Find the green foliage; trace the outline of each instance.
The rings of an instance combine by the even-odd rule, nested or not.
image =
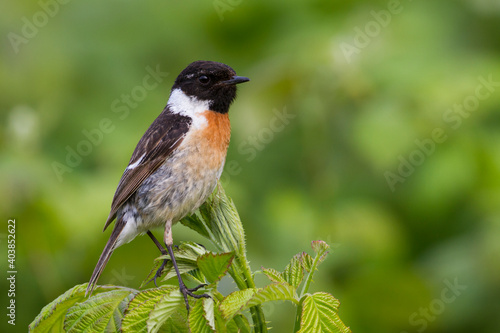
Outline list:
[[[166,295],[167,295],[176,288],[172,286],[163,286],[159,288],[150,289],[137,293],[128,306],[125,312],[125,316],[122,322],[122,331],[127,332],[146,332],[148,327],[149,315],[154,309],[157,303]]]
[[[93,328],[92,331],[103,332],[108,328],[113,328],[122,316],[123,312],[123,306],[122,302],[127,299],[133,292],[131,289],[119,287],[101,286],[95,289],[93,297],[89,299],[85,298],[85,294],[87,283],[73,287],[44,307],[36,318],[29,326],[29,331],[42,332],[53,332],[72,331],[73,328],[79,328],[85,325]],[[86,324],[78,323],[79,318],[84,316]],[[94,327],[99,316],[105,319]],[[88,309],[88,316],[86,312]]]
[[[204,230],[218,249],[226,252],[212,253],[196,243],[186,242],[174,250],[181,274],[207,284],[200,288],[198,292],[210,294],[211,298],[190,299],[191,312],[187,312],[182,295],[177,287],[167,286],[140,291],[117,287],[98,287],[92,297],[85,298],[86,284],[74,287],[45,307],[29,327],[31,332],[146,332],[150,333],[165,332],[192,332],[201,333],[224,332],[250,332],[251,328],[245,316],[247,310],[251,312],[254,332],[267,332],[267,326],[261,307],[262,303],[277,301],[289,301],[297,306],[295,332],[350,332],[337,315],[339,301],[326,292],[307,294],[308,289],[318,265],[326,258],[329,247],[324,241],[312,241],[314,258],[303,252],[294,256],[282,272],[269,268],[262,268],[263,273],[271,280],[270,284],[262,288],[255,287],[245,252],[244,231],[233,203],[220,187],[201,209],[199,216],[189,218],[189,224],[196,230]],[[240,289],[224,297],[217,291],[218,283],[226,274],[230,274]],[[160,263],[168,257],[160,256],[155,262],[143,285],[150,280]],[[169,260],[163,272],[163,281],[175,276]],[[298,289],[301,284],[305,285],[299,294]]]
[[[67,332],[74,332],[74,333],[87,331],[98,332],[109,332],[118,331],[121,326],[121,322],[124,315],[125,308],[133,297],[133,293],[128,290],[114,290],[98,294],[98,295],[88,299],[84,302],[70,308],[65,316],[64,329]]]
[[[319,333],[326,332],[350,332],[349,328],[346,327],[340,319],[337,313],[340,302],[328,293],[319,292],[312,295],[306,295],[301,303],[302,308],[301,313],[300,328],[299,333],[304,333],[315,332]]]
[[[229,253],[223,253],[219,254],[207,253],[199,257],[197,261],[198,267],[209,283],[214,283],[218,281],[225,275],[229,268],[231,264],[234,257],[233,253],[231,252]]]

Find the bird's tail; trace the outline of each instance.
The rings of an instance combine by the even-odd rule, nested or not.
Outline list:
[[[122,231],[125,225],[125,223],[121,218],[116,221],[114,228],[110,237],[102,253],[94,270],[90,280],[88,284],[86,292],[86,296],[91,296],[92,293],[100,276],[111,256],[115,248],[118,238]]]

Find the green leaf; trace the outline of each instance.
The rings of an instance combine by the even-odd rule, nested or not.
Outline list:
[[[214,301],[210,298],[204,298],[197,300],[195,304],[191,310],[189,314],[189,327],[192,332],[207,333],[211,333],[216,332],[215,328],[214,307]]]
[[[186,273],[187,276],[195,281],[200,284],[202,284],[206,282],[205,277],[201,272],[199,269],[195,269]]]
[[[163,260],[154,260],[154,263],[152,268],[148,275],[146,277],[141,284],[139,288],[141,289],[151,282],[156,274],[157,271],[161,266],[163,262]],[[165,270],[165,267],[164,270],[162,273],[163,274]]]
[[[302,310],[300,323],[301,327],[298,333],[304,333],[315,332],[319,333],[328,332],[336,332],[347,333],[351,332],[340,319],[337,313],[339,304],[339,301],[329,294],[324,292],[319,292],[312,295],[305,295],[302,304]]]
[[[85,295],[87,283],[78,285],[70,289],[45,306],[34,320],[29,326],[29,331],[40,332],[59,332],[63,331],[65,314],[70,308],[78,302],[83,302],[88,299]],[[130,289],[118,287],[97,286],[94,291],[94,295],[112,290],[124,290],[133,291]]]
[[[227,295],[219,305],[219,309],[224,319],[227,320],[233,317],[237,313],[242,310],[245,306],[251,299],[254,295],[257,289],[255,288],[249,288],[242,290],[236,291]]]
[[[198,257],[208,252],[205,247],[199,244],[192,242],[182,242],[178,247],[174,247],[173,251],[175,257],[177,261],[187,261],[196,262]]]
[[[283,277],[282,273],[278,272],[277,270],[270,268],[263,268],[264,267],[261,268],[263,272],[272,282],[279,283],[287,283],[287,282]]]
[[[154,333],[158,332],[162,325],[166,323],[170,318],[179,318],[187,316],[185,306],[184,299],[177,287],[176,289],[172,290],[167,294],[163,295],[160,299],[154,306],[153,310],[149,313],[149,318],[147,321],[147,331]]]
[[[233,317],[233,319],[228,322],[225,326],[228,333],[249,333],[251,332],[251,328],[247,318],[243,315],[242,314],[238,314]]]
[[[222,315],[225,320],[229,320],[235,315],[246,309],[269,301],[288,300],[298,304],[297,295],[294,287],[286,283],[274,283],[262,288],[250,288],[234,292],[230,294],[223,300],[219,306]]]
[[[234,252],[215,254],[210,252],[198,257],[197,261],[198,267],[203,274],[210,284],[218,281],[225,275],[229,268],[231,264],[234,257]]]
[[[208,252],[203,246],[193,242],[182,242],[179,246],[174,248],[173,251],[181,274],[189,272],[198,268],[197,265],[197,258],[202,255]],[[165,259],[169,260],[163,269],[162,274],[163,278],[156,280],[165,281],[177,275],[175,271],[169,255],[163,255],[155,259],[153,267],[139,288],[142,288],[148,284],[153,278]]]
[[[171,317],[167,319],[167,320],[161,327],[159,331],[161,333],[194,333],[189,330],[189,329],[186,317],[186,311],[184,311],[184,315],[182,312],[177,312],[173,313]],[[134,332],[129,332],[132,333],[136,333]]]
[[[181,275],[187,273],[188,273],[198,268],[196,264],[196,263],[184,261],[177,261],[177,266]],[[164,271],[162,273],[163,278],[160,280],[163,282],[168,280],[174,277],[177,277],[177,274],[173,266],[172,262],[169,262],[165,267]]]
[[[201,219],[209,230],[210,239],[219,250],[223,252],[229,252],[234,251],[239,256],[245,256],[245,239],[243,227],[240,218],[232,200],[227,196],[221,186],[217,186],[213,193],[199,209]]]
[[[320,256],[320,262],[324,260],[324,259],[328,253],[329,252],[327,252],[330,247],[327,243],[321,240],[316,240],[318,241],[312,241],[312,247],[315,253]]]
[[[305,268],[308,273],[300,295],[300,298],[307,293],[310,285],[312,281],[313,276],[319,264],[325,259],[327,254],[330,247],[326,242],[320,240],[316,241],[313,241],[311,245],[316,255],[312,261],[312,264],[309,260],[309,257],[305,254],[302,255],[302,264]]]
[[[164,286],[159,288],[145,290],[145,291],[137,293],[129,303],[122,321],[122,332],[148,332],[147,326],[147,322],[149,318],[149,315],[163,296],[170,294],[174,290],[178,287],[170,286]]]
[[[64,324],[65,331],[69,333],[74,332],[117,332],[120,328],[125,308],[134,295],[130,290],[113,290],[98,294],[91,297],[84,302],[77,304],[70,308],[65,317]]]
[[[299,304],[298,299],[295,288],[287,283],[274,283],[267,286],[263,288],[258,288],[257,291],[249,302],[248,301],[247,307],[251,307],[260,304],[270,301],[283,301],[287,300],[291,301],[296,304]]]
[[[180,223],[188,227],[206,238],[209,238],[209,234],[206,227],[205,226],[201,219],[195,214],[186,217],[180,221]]]
[[[296,254],[291,260],[290,263],[286,266],[284,271],[283,271],[282,275],[286,282],[296,288],[299,286],[302,281],[304,275],[303,268],[300,262],[300,254]]]
[[[300,257],[300,261],[302,266],[306,272],[310,272],[312,268],[313,264],[313,259],[308,253],[304,252],[302,252]]]

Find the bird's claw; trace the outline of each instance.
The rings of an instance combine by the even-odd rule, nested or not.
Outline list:
[[[157,278],[161,277],[162,272],[165,266],[168,261],[168,259],[164,259],[162,264],[158,270],[156,272],[153,278],[151,279],[147,282],[148,284],[152,281],[154,281],[155,286],[158,287],[157,282],[156,283]]]
[[[212,296],[205,294],[197,295],[199,294],[194,294],[194,292],[201,288],[206,286],[206,284],[201,284],[194,288],[190,289],[189,289],[182,283],[180,286],[180,291],[182,294],[184,298],[186,306],[188,313],[190,309],[188,299],[187,297],[188,295],[196,299],[205,298],[212,298]]]

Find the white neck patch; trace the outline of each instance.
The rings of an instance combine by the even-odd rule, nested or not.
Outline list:
[[[167,104],[172,112],[181,115],[190,117],[193,121],[192,126],[195,128],[199,128],[204,127],[208,124],[206,119],[203,113],[207,110],[209,110],[209,101],[198,100],[197,98],[188,96],[179,88],[172,90]]]

